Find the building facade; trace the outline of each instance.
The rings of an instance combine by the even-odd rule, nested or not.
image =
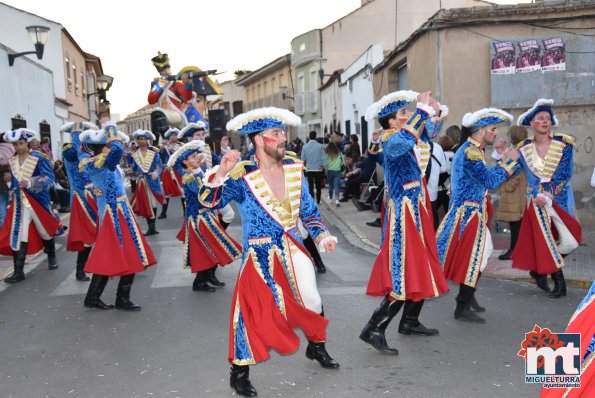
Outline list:
[[[441,11],[392,51],[374,70],[374,89],[375,99],[403,87],[419,91],[432,91],[439,101],[448,105],[451,110],[445,125],[460,125],[463,115],[467,112],[490,106],[501,107],[517,117],[539,98],[553,98],[560,127],[554,130],[573,136],[576,140],[573,183],[579,216],[583,225],[595,226],[595,202],[589,182],[595,164],[592,152],[595,127],[595,87],[592,83],[595,58],[592,39],[584,34],[590,34],[595,18],[595,0],[586,0],[465,8]],[[511,41],[515,43],[533,38],[540,43],[553,37],[561,38],[565,44],[566,57],[565,70],[549,71],[537,70],[525,73],[503,74],[491,74],[495,41]]]

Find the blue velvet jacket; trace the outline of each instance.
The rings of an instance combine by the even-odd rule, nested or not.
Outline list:
[[[461,145],[455,154],[452,162],[451,175],[451,197],[448,211],[438,230],[437,243],[440,262],[444,265],[451,241],[458,241],[462,236],[469,221],[476,215],[480,218],[479,228],[472,250],[470,262],[471,272],[466,273],[470,279],[465,282],[474,288],[476,284],[482,259],[488,224],[487,193],[489,189],[496,189],[517,171],[521,169],[520,165],[517,161],[509,160],[505,163],[488,168],[485,162],[484,153],[479,142],[469,138],[467,142]],[[459,222],[460,228],[458,236],[453,236]],[[457,266],[467,266],[467,264],[461,264]]]
[[[127,155],[127,160],[133,171],[138,174],[138,178],[144,178],[152,191],[160,195],[163,195],[163,189],[161,185],[161,174],[163,170],[159,148],[153,147],[149,147],[144,158],[141,155],[140,149],[133,153]],[[157,176],[157,178],[153,179],[152,175],[154,172]]]
[[[572,188],[570,182],[572,175],[574,165],[573,160],[574,140],[569,136],[564,134],[554,134],[551,139],[550,146],[542,167],[540,167],[538,156],[535,149],[534,140],[534,136],[517,145],[521,154],[520,161],[527,175],[528,189],[528,200],[542,194],[548,197],[565,210],[565,211],[576,219],[576,208]]]
[[[81,202],[92,219],[96,219],[96,215],[94,211],[89,205],[86,199],[88,194],[89,195],[93,196],[93,185],[89,177],[79,169],[80,160],[89,157],[90,155],[81,151],[80,131],[75,131],[71,133],[72,138],[72,142],[64,146],[63,155],[65,167],[70,181],[71,208],[74,195],[76,194],[80,197]]]

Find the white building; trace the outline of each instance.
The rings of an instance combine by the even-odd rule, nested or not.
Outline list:
[[[368,124],[365,119],[365,113],[367,109],[374,101],[373,78],[372,69],[384,59],[383,50],[380,45],[376,44],[371,46],[361,55],[340,75],[341,109],[341,116],[346,127],[344,133],[356,134],[359,136],[361,148],[363,153],[367,147],[372,136],[372,132],[376,126],[372,123]]]

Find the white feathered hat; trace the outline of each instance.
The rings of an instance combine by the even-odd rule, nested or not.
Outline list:
[[[234,118],[227,123],[226,128],[229,131],[234,131],[241,135],[251,134],[272,128],[282,128],[288,126],[297,126],[301,125],[301,119],[290,110],[273,107],[267,107],[265,108],[258,108],[239,115]]]

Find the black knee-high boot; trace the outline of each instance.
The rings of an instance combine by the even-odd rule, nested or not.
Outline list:
[[[460,288],[458,296],[456,298],[456,307],[454,315],[454,319],[475,323],[485,323],[485,319],[481,318],[474,312],[470,310],[470,303],[473,298],[475,288],[462,284],[460,284]]]
[[[230,385],[235,391],[238,395],[248,397],[252,397],[258,395],[256,390],[249,379],[249,365],[238,365],[232,364],[230,375]]]
[[[183,211],[183,215],[185,215],[186,203],[185,198],[183,197],[181,197],[181,202]]]
[[[394,348],[390,348],[387,344],[385,336],[386,329],[393,317],[397,314],[404,302],[397,300],[392,301],[385,297],[378,308],[374,312],[372,316],[360,334],[360,339],[366,342],[382,353],[396,355],[398,354],[398,350]]]
[[[221,287],[225,286],[225,283],[221,281],[216,277],[215,273],[219,265],[215,265],[215,266],[209,269],[208,271],[208,275],[207,282],[214,286]]]
[[[419,322],[419,316],[425,300],[414,302],[410,300],[406,300],[404,305],[403,314],[400,322],[398,331],[399,333],[409,335],[409,334],[429,336],[437,335],[439,332],[437,329],[427,328]]]
[[[228,230],[227,229],[230,224],[231,223],[224,222],[226,221],[221,220],[220,223],[224,230]]]
[[[76,272],[75,278],[79,281],[88,281],[91,279],[84,273],[84,268],[88,259],[92,247],[86,247],[81,251],[79,251],[77,255]]]
[[[9,277],[5,278],[4,282],[8,284],[12,284],[17,283],[25,279],[24,268],[26,257],[28,242],[20,242],[19,251],[13,251],[13,274]]]
[[[135,274],[131,274],[120,277],[120,279],[117,290],[117,295],[115,305],[117,309],[128,311],[140,311],[141,307],[137,305],[130,301],[130,293],[134,278]]]
[[[56,255],[55,242],[53,238],[48,240],[44,240],[44,250],[47,255],[48,261],[48,269],[50,270],[54,270],[58,268],[59,267],[57,262]]]
[[[111,309],[115,306],[103,302],[100,297],[107,283],[109,278],[103,275],[93,274],[89,286],[87,294],[84,301],[84,306],[88,308],[107,309]]]
[[[549,286],[547,282],[547,275],[543,275],[539,274],[535,271],[529,271],[530,275],[536,282],[537,287],[546,292],[550,292],[550,290]]]
[[[158,218],[159,219],[163,219],[167,218],[167,212],[170,199],[171,198],[166,198],[166,203],[162,205],[162,208],[161,213]]]
[[[308,252],[312,258],[317,269],[317,273],[326,273],[326,269],[319,252],[314,241],[309,234],[307,238],[303,239],[304,245]]]
[[[209,276],[210,269],[208,270],[200,271],[196,273],[195,279],[193,283],[192,290],[194,291],[198,291],[213,292],[217,290],[212,286],[207,283]]]
[[[566,295],[566,284],[562,269],[550,275],[552,276],[555,285],[553,290],[549,294],[549,298],[559,298]]]

